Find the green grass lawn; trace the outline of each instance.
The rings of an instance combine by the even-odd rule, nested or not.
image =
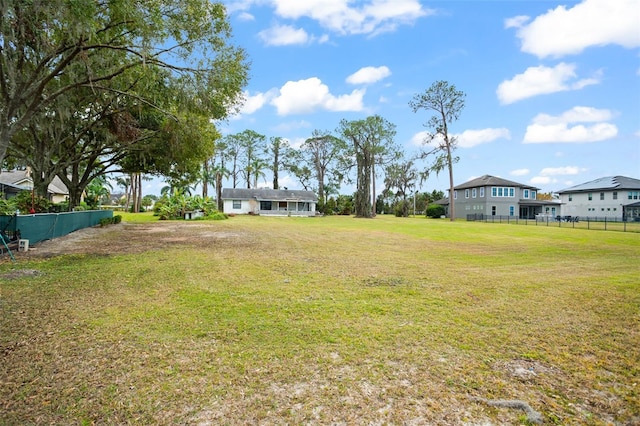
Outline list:
[[[640,235],[632,233],[385,217],[368,220],[345,217],[303,218],[234,217],[227,221],[147,222],[151,216],[130,215],[92,242],[97,251],[43,259],[19,257],[15,265],[4,258],[0,264],[0,381],[0,424],[527,424],[524,411],[492,407],[472,398],[523,400],[543,416],[547,424],[631,424],[640,422]],[[101,246],[120,248],[99,252]]]

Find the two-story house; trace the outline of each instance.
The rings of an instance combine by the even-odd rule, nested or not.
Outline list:
[[[613,176],[601,178],[558,191],[563,205],[562,209],[564,215],[598,218],[608,218],[622,220],[640,220],[640,180],[623,176]]]
[[[560,202],[553,200],[537,200],[537,194],[539,188],[489,175],[485,175],[454,187],[455,212],[456,218],[466,218],[473,214],[477,217],[494,216],[502,216],[532,219],[541,214],[548,214],[554,216],[560,213]]]

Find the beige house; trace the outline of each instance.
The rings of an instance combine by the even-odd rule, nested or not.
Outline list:
[[[21,190],[32,190],[33,186],[30,169],[28,168],[24,170],[20,170],[0,171],[0,192],[4,192],[6,196],[14,195]],[[48,199],[53,203],[59,203],[67,200],[69,194],[65,184],[56,176],[48,186]]]

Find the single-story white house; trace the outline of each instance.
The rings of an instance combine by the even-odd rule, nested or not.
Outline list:
[[[223,211],[228,214],[245,214],[268,215],[291,216],[315,216],[316,212],[316,207],[318,200],[316,194],[312,191],[281,189],[283,190],[276,190],[263,188],[253,189],[229,188],[223,188],[222,193]]]

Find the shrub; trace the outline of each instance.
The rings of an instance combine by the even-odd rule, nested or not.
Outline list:
[[[443,215],[445,215],[445,210],[443,206],[435,204],[430,204],[432,205],[429,205],[426,211],[426,216],[428,217],[435,218],[439,218]]]
[[[0,215],[13,215],[16,211],[17,209],[15,201],[15,198],[10,198],[12,199],[6,200],[4,199],[4,195],[1,191],[0,194]]]
[[[51,204],[47,199],[39,196],[33,196],[31,191],[21,191],[12,199],[15,204],[16,209],[20,211],[23,214],[27,214],[32,210],[32,206],[36,213],[44,213],[48,212],[49,207]]]
[[[121,215],[116,215],[116,216],[104,218],[100,219],[99,222],[100,226],[103,227],[110,224],[116,224],[121,223],[122,217]]]
[[[209,219],[214,220],[224,220],[229,218],[230,217],[226,214],[222,212],[217,211],[212,214],[206,217]]]

